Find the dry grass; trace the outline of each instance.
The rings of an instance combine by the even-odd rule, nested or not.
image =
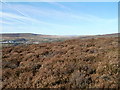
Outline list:
[[[83,88],[81,89],[90,88],[118,88],[119,82],[118,83],[119,78],[118,76],[120,72],[118,56],[118,38],[113,38],[107,37],[109,38],[88,39],[82,40],[78,39],[68,40],[63,42],[45,43],[38,45],[19,46],[3,48],[3,58],[2,56],[3,62],[3,76],[2,80],[3,84],[3,88]]]

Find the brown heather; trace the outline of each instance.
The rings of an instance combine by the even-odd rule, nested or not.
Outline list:
[[[43,43],[44,44],[34,45],[4,47],[3,49],[2,62],[2,79],[1,79],[3,86],[3,88],[83,88],[81,89],[90,88],[118,88],[120,83],[119,82],[119,76],[120,70],[118,56],[118,38],[116,37],[105,37],[107,38],[86,39],[79,39],[67,40],[63,42]]]

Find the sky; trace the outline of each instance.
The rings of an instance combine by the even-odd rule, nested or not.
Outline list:
[[[0,8],[0,27],[2,27],[0,34],[1,33],[33,33],[37,34],[56,35],[96,35],[105,34],[118,33],[118,3],[116,2],[2,2],[0,5],[2,5],[2,8]]]

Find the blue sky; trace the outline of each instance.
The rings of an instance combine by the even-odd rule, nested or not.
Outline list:
[[[0,22],[3,27],[2,29],[2,33],[34,33],[38,34],[57,35],[91,35],[104,34],[117,33],[118,31],[118,3],[116,2],[10,2],[5,2],[7,3],[2,3],[2,8],[0,8],[0,14],[2,14],[2,16],[0,16],[2,19]]]

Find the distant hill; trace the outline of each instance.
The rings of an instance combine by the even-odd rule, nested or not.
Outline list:
[[[11,42],[14,46],[14,42],[16,46],[16,42],[18,46],[19,44],[17,43],[28,44],[37,44],[41,43],[54,42],[64,41],[65,40],[78,38],[79,39],[87,39],[94,38],[98,38],[102,37],[100,38],[105,37],[118,37],[119,34],[120,36],[120,33],[109,34],[101,35],[80,35],[82,36],[75,35],[77,36],[73,35],[75,36],[69,35],[62,35],[64,36],[56,35],[46,35],[40,34],[26,33],[5,33],[1,34],[0,35],[2,35],[2,40],[0,40],[0,43],[5,43],[6,45],[6,43],[11,45]]]
[[[69,35],[61,35],[63,36],[59,35],[46,35],[40,34],[26,33],[2,33],[4,34],[0,34],[1,35],[3,36],[1,37],[39,37],[37,36],[42,37],[47,37],[51,38],[49,37],[56,38],[66,38],[70,37],[68,38],[73,37],[105,37],[103,36],[108,37],[115,37],[119,35],[120,35],[120,33],[107,34],[101,35],[75,35],[77,36],[73,35],[75,36]]]
[[[25,38],[30,37],[42,37],[55,38],[64,38],[77,37],[75,36],[71,36],[67,35],[69,36],[65,35],[60,36],[62,35],[46,35],[40,34],[26,33],[4,33],[2,34],[0,34],[1,35],[2,35],[3,38],[6,37],[16,38],[21,37],[27,37]]]
[[[2,33],[4,34],[0,34],[2,36],[2,40],[1,38],[0,43],[1,43],[5,44],[2,46],[8,46],[11,45],[9,46],[13,45],[26,44],[37,44],[41,43],[54,42],[64,41],[65,40],[74,38],[77,36],[64,36],[50,35],[35,34],[31,33]]]
[[[38,34],[26,33],[3,33],[5,34],[0,34],[4,37],[28,37],[40,35]]]
[[[97,38],[110,37],[116,37],[120,36],[120,33],[112,33],[114,34],[109,34],[97,35],[89,35],[83,36],[79,36],[79,38],[84,39]]]

